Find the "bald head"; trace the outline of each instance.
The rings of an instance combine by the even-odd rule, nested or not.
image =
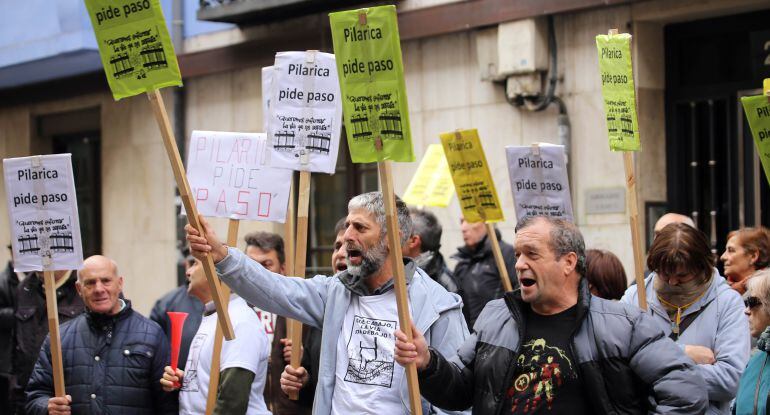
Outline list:
[[[654,230],[654,235],[657,236],[663,228],[670,224],[675,223],[681,223],[689,226],[693,228],[696,228],[694,223],[692,219],[688,216],[676,213],[666,213],[658,219],[655,225]]]
[[[118,276],[118,267],[115,261],[105,256],[99,255],[94,255],[84,259],[83,266],[78,272],[78,280],[81,280],[84,274],[90,272],[98,270],[99,271],[107,271],[116,277]]]

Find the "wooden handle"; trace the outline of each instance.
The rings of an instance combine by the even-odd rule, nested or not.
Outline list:
[[[56,287],[55,277],[53,271],[44,271],[44,285],[46,301],[46,308],[48,319],[50,342],[51,362],[53,371],[54,391],[56,397],[66,397],[63,367],[61,344],[58,313]]]
[[[203,234],[203,229],[199,219],[198,212],[192,197],[184,166],[182,162],[161,94],[159,90],[147,91],[148,98],[152,106],[155,117],[160,129],[164,144],[187,216],[190,225]],[[227,309],[222,305],[225,297],[221,291],[213,260],[209,254],[202,263],[217,311],[218,321],[222,325],[225,338],[230,341],[235,337]]]
[[[512,291],[512,287],[505,263],[493,224],[491,223],[486,223],[487,236],[490,240],[492,245],[492,249],[503,288],[505,292]]]
[[[639,226],[635,172],[634,165],[633,152],[625,151],[623,155],[625,173],[627,190],[627,202],[629,206],[629,213],[634,261],[635,280],[637,284],[638,301],[640,309],[647,310],[647,301],[644,280],[644,271],[642,245]]]
[[[405,334],[410,343],[414,337],[411,328],[411,320],[403,261],[393,185],[393,181],[390,161],[378,161],[378,168],[385,210],[388,242],[394,275],[394,289],[396,297],[400,328]],[[422,415],[422,409],[416,365],[412,363],[405,367],[405,374],[407,378],[410,406],[412,414]]]
[[[297,277],[304,278],[306,270],[307,242],[310,189],[310,183],[311,173],[308,171],[300,171],[297,212],[297,233],[295,250],[294,273]],[[302,345],[302,323],[291,319],[287,319],[287,330],[292,342],[292,351],[290,359],[290,365],[295,368],[301,367]],[[298,393],[290,393],[288,397],[292,400],[298,400]]]

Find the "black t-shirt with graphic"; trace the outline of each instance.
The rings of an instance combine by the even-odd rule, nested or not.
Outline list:
[[[570,338],[576,324],[577,308],[573,307],[558,314],[545,316],[529,311],[526,317],[526,333],[517,357],[513,383],[507,390],[508,408],[504,413],[517,414],[566,414],[579,415],[588,413],[576,362],[570,348]]]

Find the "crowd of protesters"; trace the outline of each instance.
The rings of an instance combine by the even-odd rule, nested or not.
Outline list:
[[[42,275],[15,273],[11,260],[0,278],[0,414],[34,414],[204,414],[210,405],[216,414],[393,414],[410,412],[405,365],[416,364],[424,414],[611,414],[615,413],[718,414],[764,414],[770,402],[770,233],[763,226],[730,231],[722,256],[714,255],[707,239],[689,217],[670,212],[659,219],[647,257],[644,284],[627,275],[619,258],[609,250],[587,249],[580,230],[570,222],[546,217],[530,217],[518,221],[515,233],[488,235],[486,226],[461,220],[463,244],[452,257],[453,269],[440,252],[443,228],[434,214],[395,202],[412,322],[412,341],[398,327],[391,253],[387,244],[383,198],[378,191],[355,196],[337,224],[331,259],[331,274],[306,279],[286,278],[284,239],[275,233],[257,232],[245,236],[246,252],[224,245],[203,218],[203,233],[187,225],[186,284],[159,298],[149,319],[134,311],[122,292],[124,279],[113,259],[98,255],[87,258],[81,270],[55,274],[66,397],[56,395]],[[217,367],[212,361],[217,314],[200,262],[207,255],[214,260],[219,278],[233,290],[228,308],[236,338],[223,344]],[[167,311],[187,312],[177,369],[171,369]],[[497,237],[513,290],[504,293],[490,238]],[[287,333],[287,318],[303,322],[303,346],[295,348]],[[293,368],[289,363],[292,352],[301,352],[301,365]],[[219,379],[216,391],[209,392],[211,376]],[[638,306],[642,290],[646,299],[646,311]]]

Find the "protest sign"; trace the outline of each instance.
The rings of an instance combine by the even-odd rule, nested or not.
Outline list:
[[[386,160],[406,162],[414,161],[410,129],[406,90],[395,6],[382,6],[363,9],[331,13],[330,18],[335,56],[339,75],[344,117],[351,158],[354,163],[364,163]],[[378,138],[381,142],[381,152],[375,148]]]
[[[200,131],[192,131],[187,162],[187,175],[198,212],[205,216],[225,217],[233,219],[281,222],[285,221],[292,174],[291,170],[270,167],[264,163],[268,148],[266,136],[261,133],[243,133]]]
[[[467,222],[485,222],[489,223],[503,221],[504,217],[502,210],[480,140],[476,129],[444,133],[440,135],[452,178],[460,203],[463,215]]]
[[[640,147],[639,129],[637,119],[635,95],[630,46],[631,34],[596,35],[596,41],[599,59],[599,67],[601,75],[602,89],[610,146],[612,151],[638,151]]]
[[[162,12],[159,0],[85,0],[86,5],[94,30],[106,76],[115,100],[135,95],[168,86],[181,86],[182,82],[175,54]]]
[[[428,206],[447,207],[455,191],[451,176],[443,148],[440,144],[430,144],[417,170],[406,190],[402,198],[406,203],[418,206]]]
[[[745,112],[761,163],[768,181],[770,184],[770,101],[768,97],[763,95],[742,97],[741,102]]]
[[[548,216],[573,221],[570,189],[565,159],[564,146],[548,144],[534,144],[530,146],[506,146],[506,152],[509,174],[517,219],[520,220],[528,216]]]
[[[339,144],[342,110],[338,79],[334,55],[315,51],[303,52],[280,52],[276,54],[272,72],[272,79],[269,94],[269,114],[267,134],[270,139],[271,157],[271,165],[281,168],[333,174],[335,170]]]
[[[83,259],[78,211],[70,154],[57,154],[7,159],[3,160],[6,191],[12,241],[15,271],[20,272],[36,271],[69,270],[82,268]]]

